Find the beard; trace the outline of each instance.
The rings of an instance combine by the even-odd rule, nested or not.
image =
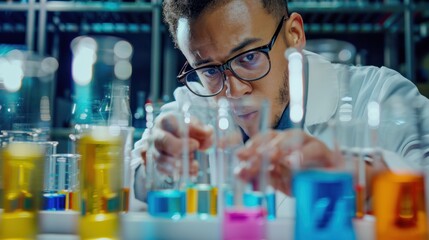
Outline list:
[[[280,120],[282,116],[284,110],[288,104],[289,102],[289,90],[288,77],[288,73],[286,70],[283,75],[283,84],[281,88],[279,89],[278,94],[276,98],[277,103],[282,106],[283,106],[283,110],[282,111],[275,114],[273,123],[273,127],[278,126]]]

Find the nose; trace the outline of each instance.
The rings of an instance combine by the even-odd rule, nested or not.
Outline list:
[[[225,75],[226,79],[225,83],[226,89],[226,97],[231,98],[239,98],[243,96],[251,93],[253,88],[249,81],[244,81],[236,77],[229,71],[225,71]]]

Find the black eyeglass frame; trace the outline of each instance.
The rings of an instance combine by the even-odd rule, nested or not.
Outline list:
[[[283,26],[283,22],[289,19],[288,15],[283,16],[274,33],[269,43],[265,45],[248,50],[244,52],[238,54],[232,57],[223,64],[219,65],[214,65],[204,66],[189,70],[185,72],[186,69],[190,64],[186,61],[179,74],[177,77],[177,80],[184,85],[193,93],[199,96],[204,97],[211,97],[217,95],[224,89],[225,85],[226,77],[224,72],[229,69],[233,75],[237,78],[244,81],[255,81],[260,79],[266,76],[270,72],[271,68],[271,60],[269,56],[269,52],[271,51],[280,32]],[[231,67],[231,62],[240,56],[254,51],[261,52],[267,56],[269,63],[269,67],[266,73],[259,77],[254,79],[244,79],[236,74],[234,70]],[[190,73],[205,68],[217,68],[221,72],[223,76],[222,87],[216,92],[212,94],[206,95],[202,95],[194,91],[187,85],[187,81],[185,80],[186,76]]]

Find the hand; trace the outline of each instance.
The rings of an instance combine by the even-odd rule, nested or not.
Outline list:
[[[244,147],[237,152],[237,155],[240,160],[245,162],[245,167],[242,167],[238,172],[239,177],[247,181],[257,176],[262,166],[262,161],[264,158],[270,162],[268,169],[270,178],[271,185],[275,188],[290,196],[291,194],[291,189],[292,171],[296,168],[320,167],[329,168],[333,167],[339,163],[334,162],[334,153],[326,147],[324,143],[300,130],[288,130],[284,131],[271,131],[265,134],[260,134],[249,140]]]
[[[157,165],[157,169],[162,172],[169,175],[173,173],[173,171],[177,166],[177,159],[182,157],[183,146],[182,129],[180,129],[178,119],[171,113],[166,113],[159,116],[155,121],[155,125],[152,132],[152,136],[154,143],[153,151],[152,153]],[[195,175],[198,170],[198,164],[194,159],[193,152],[197,150],[204,150],[210,147],[212,144],[213,129],[203,125],[194,119],[191,119],[189,126],[189,137],[188,142],[189,146],[190,174]],[[142,154],[143,159],[146,159],[147,151],[143,151]]]

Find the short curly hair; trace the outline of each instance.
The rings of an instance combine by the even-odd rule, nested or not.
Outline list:
[[[232,0],[164,0],[163,5],[163,9],[164,21],[168,26],[169,31],[172,37],[174,42],[177,47],[177,38],[176,33],[178,25],[179,18],[193,19],[197,18],[206,11],[213,8]],[[274,14],[276,16],[280,19],[285,13],[288,13],[287,0],[260,0],[263,4],[264,8],[270,13]]]

